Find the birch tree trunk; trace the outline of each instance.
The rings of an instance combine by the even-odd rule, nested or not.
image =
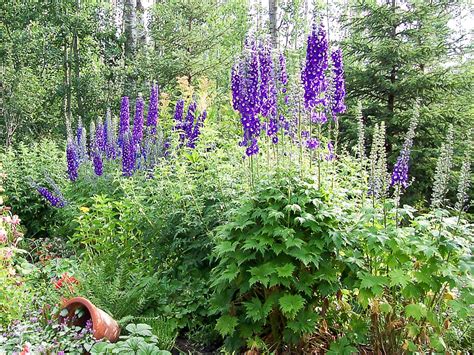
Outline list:
[[[269,0],[269,28],[270,32],[271,42],[273,48],[276,49],[278,44],[277,22],[277,0]]]
[[[137,22],[136,26],[137,38],[137,50],[140,50],[144,48],[146,43],[146,32],[145,13],[145,9],[143,5],[143,0],[137,0],[136,9],[136,18]]]
[[[126,59],[133,57],[136,47],[136,0],[124,0],[123,22],[124,26],[125,42],[125,55]]]

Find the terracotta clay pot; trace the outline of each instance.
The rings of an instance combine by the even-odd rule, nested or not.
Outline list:
[[[117,322],[112,317],[102,310],[93,305],[90,301],[82,297],[76,297],[71,299],[70,299],[63,304],[63,309],[68,309],[68,315],[65,317],[59,316],[59,322],[63,321],[67,316],[70,320],[74,316],[76,309],[83,308],[84,314],[78,319],[73,322],[73,325],[84,327],[88,319],[92,321],[93,337],[98,340],[105,338],[111,342],[115,342],[118,340],[120,333],[120,328]]]

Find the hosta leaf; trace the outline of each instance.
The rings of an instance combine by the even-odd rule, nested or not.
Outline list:
[[[130,324],[126,326],[126,330],[132,335],[145,336],[151,336],[153,335],[151,331],[151,326],[147,324]]]
[[[222,336],[231,335],[234,331],[238,323],[238,319],[237,318],[230,315],[222,315],[217,321],[216,325],[216,329]]]
[[[294,319],[297,313],[302,309],[303,309],[305,303],[305,299],[302,296],[298,295],[294,295],[286,294],[279,299],[279,302],[282,313],[290,319]]]

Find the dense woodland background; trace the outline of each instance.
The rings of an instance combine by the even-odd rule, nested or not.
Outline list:
[[[91,120],[104,116],[107,108],[117,109],[120,96],[127,95],[133,100],[137,93],[147,93],[150,82],[158,82],[163,96],[174,99],[180,94],[177,88],[177,78],[184,77],[195,87],[204,76],[212,83],[215,103],[229,103],[229,84],[231,63],[242,48],[247,32],[270,36],[275,48],[290,57],[289,71],[294,74],[302,64],[305,35],[315,17],[330,26],[329,38],[332,44],[342,42],[346,75],[348,111],[341,121],[341,136],[349,149],[354,145],[356,134],[355,110],[359,101],[362,105],[364,120],[369,127],[384,119],[387,124],[389,160],[393,162],[402,135],[407,129],[408,113],[417,98],[422,102],[421,123],[414,153],[414,199],[422,202],[427,198],[438,147],[450,123],[455,124],[457,149],[462,150],[473,122],[472,86],[473,74],[471,32],[472,9],[466,1],[333,1],[273,0],[264,3],[244,1],[190,0],[155,1],[145,4],[143,0],[109,1],[18,1],[8,0],[1,3],[1,91],[0,142],[5,147],[46,137],[62,140],[65,136],[65,121],[76,122],[81,118],[86,127]]]

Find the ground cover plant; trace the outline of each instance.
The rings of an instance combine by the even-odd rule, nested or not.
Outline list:
[[[464,13],[464,5],[438,2],[429,8],[419,2],[364,3],[340,6],[350,15],[338,17],[336,2],[306,7],[299,1],[269,2],[269,24],[262,23],[262,9],[232,1],[222,4],[192,0],[147,5],[140,1],[109,5],[72,2],[51,6],[54,16],[47,15],[43,6],[21,5],[30,18],[14,20],[10,11],[3,26],[9,35],[2,56],[6,58],[5,125],[5,145],[0,154],[0,353],[125,353],[148,354],[192,353],[303,354],[354,354],[469,353],[472,347],[473,293],[472,143],[464,87],[471,59],[445,59],[458,32],[448,32],[450,18]],[[70,314],[63,304],[76,295],[86,298],[117,321],[121,329],[117,342],[94,338],[94,324],[83,307]],[[51,51],[36,50],[26,59],[18,51],[32,35],[52,39]],[[434,26],[442,33],[426,37],[426,29]],[[444,80],[434,58],[450,73]],[[437,48],[436,53],[422,53],[412,48],[414,43],[427,51]],[[396,17],[401,22],[394,29],[385,24]],[[211,36],[204,46],[200,36],[207,30]],[[21,100],[31,90],[31,107]],[[443,100],[436,85],[445,86],[446,96]],[[48,66],[63,58],[56,72]],[[380,32],[386,32],[387,40],[380,44]],[[371,28],[362,31],[360,25],[369,21]],[[35,62],[43,63],[43,70],[35,71]],[[28,24],[28,32],[21,28],[19,20]],[[72,11],[71,21],[62,18]],[[46,92],[52,99],[45,105]],[[116,29],[123,20],[123,32]],[[431,126],[428,119],[438,117]]]

